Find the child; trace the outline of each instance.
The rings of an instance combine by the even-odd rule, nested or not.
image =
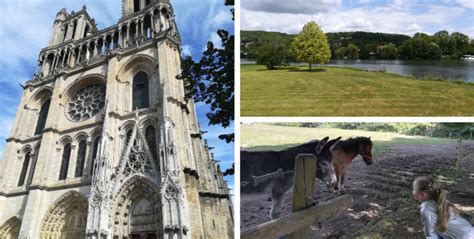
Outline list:
[[[441,188],[441,184],[435,179],[431,177],[417,177],[413,184],[413,194],[415,199],[422,202],[420,208],[421,217],[424,233],[427,239],[449,238],[462,239],[474,239],[474,229],[468,221],[458,215],[458,212],[456,207],[446,199],[447,192]]]

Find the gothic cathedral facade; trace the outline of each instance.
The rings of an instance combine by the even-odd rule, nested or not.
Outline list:
[[[19,107],[0,164],[0,238],[108,238],[150,239],[159,238],[233,238],[233,215],[231,199],[220,169],[202,138],[193,101],[185,99],[183,82],[175,78],[180,73],[180,38],[170,0],[122,0],[122,15],[117,24],[101,30],[97,29],[95,22],[89,15],[85,6],[80,11],[68,13],[64,8],[56,16],[48,46],[41,50],[35,75],[25,86]]]

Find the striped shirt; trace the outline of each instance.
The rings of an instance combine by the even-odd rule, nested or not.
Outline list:
[[[446,232],[440,232],[436,231],[437,219],[438,219],[437,208],[436,202],[433,200],[429,200],[422,203],[420,207],[421,219],[425,236],[428,239],[437,239],[441,238],[446,239],[474,239],[474,229],[468,221],[457,214],[453,212],[450,213],[450,217],[448,223]]]

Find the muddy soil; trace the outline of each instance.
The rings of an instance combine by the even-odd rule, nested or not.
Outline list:
[[[345,212],[333,217],[313,224],[311,228],[312,238],[424,238],[420,223],[418,210],[419,203],[414,200],[411,195],[413,178],[423,175],[432,175],[443,181],[444,188],[450,192],[448,199],[455,204],[462,210],[461,215],[465,217],[473,224],[474,220],[474,171],[474,143],[470,142],[463,145],[463,158],[460,163],[459,172],[454,170],[457,148],[457,144],[416,146],[398,145],[392,146],[388,151],[378,157],[376,162],[368,167],[361,158],[357,157],[350,166],[346,175],[345,190],[341,193],[352,195],[354,203],[352,207]],[[271,204],[271,195],[263,194],[241,194],[241,229],[244,230],[270,220],[269,215]],[[318,180],[314,197],[319,202],[325,201],[338,196],[328,191],[324,185]],[[283,208],[283,214],[291,213],[291,202],[292,194],[290,190],[285,197],[285,202]]]

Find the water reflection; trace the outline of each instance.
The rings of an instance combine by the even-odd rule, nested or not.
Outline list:
[[[434,77],[452,80],[461,80],[467,82],[474,82],[474,61],[456,60],[418,60],[414,61],[392,60],[331,60],[328,66],[346,66],[375,71],[383,71],[407,76],[411,76],[419,79],[429,77],[433,78]],[[255,64],[255,61],[245,59],[241,59],[241,64]],[[291,64],[294,65],[301,65],[299,64]]]

